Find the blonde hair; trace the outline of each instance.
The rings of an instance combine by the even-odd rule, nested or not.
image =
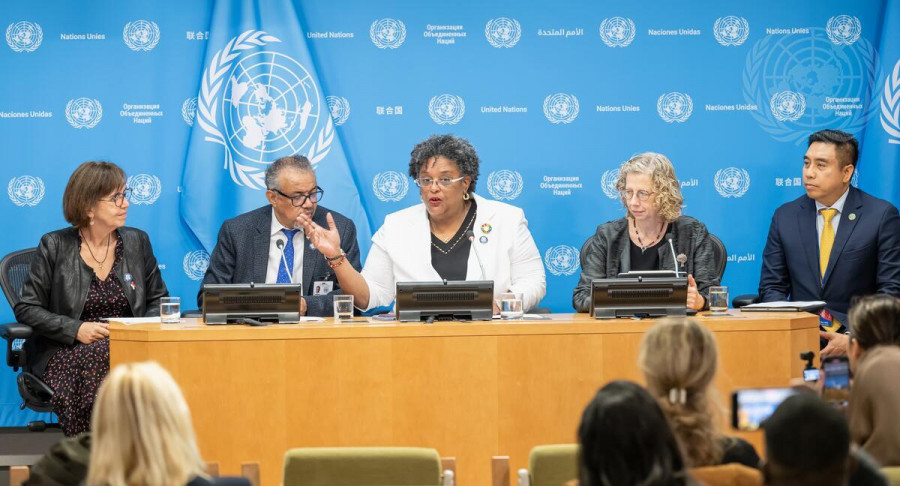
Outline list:
[[[87,484],[91,486],[182,486],[196,476],[206,477],[204,464],[197,447],[189,409],[180,389],[169,373],[155,362],[122,364],[113,369],[100,388],[92,416],[92,444]]]
[[[646,333],[640,345],[639,364],[646,378],[648,390],[655,396],[668,419],[683,450],[690,467],[699,467],[719,464],[723,455],[722,435],[715,424],[713,401],[709,389],[717,369],[717,347],[713,335],[707,328],[691,318],[666,318],[661,320]]]
[[[680,185],[671,162],[665,155],[652,152],[647,152],[634,156],[623,164],[619,169],[616,189],[621,193],[625,190],[627,174],[645,174],[650,176],[655,194],[654,203],[665,222],[672,222],[680,216],[683,199],[680,189]],[[631,217],[627,202],[620,194],[620,198],[628,213]]]

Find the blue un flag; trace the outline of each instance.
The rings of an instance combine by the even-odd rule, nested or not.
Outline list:
[[[355,221],[362,251],[366,252],[370,243],[371,232],[348,161],[336,130],[335,122],[301,28],[304,23],[290,0],[269,0],[262,2],[247,0],[217,0],[214,6],[205,61],[196,102],[196,113],[184,165],[180,210],[184,221],[206,251],[212,252],[220,225],[224,220],[266,204],[264,174],[267,167],[278,158],[293,154],[305,155],[315,166],[319,185],[325,189],[324,206],[343,214]]]

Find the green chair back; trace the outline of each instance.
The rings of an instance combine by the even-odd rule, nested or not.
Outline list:
[[[284,479],[283,486],[441,486],[441,461],[437,450],[428,448],[396,447],[322,447],[290,449],[285,456]]]
[[[531,450],[529,460],[529,472],[530,486],[561,486],[574,479],[578,479],[578,456],[579,446],[575,444],[557,444],[555,445],[543,445],[535,447]]]

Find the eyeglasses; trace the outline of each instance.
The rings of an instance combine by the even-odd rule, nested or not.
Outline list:
[[[277,189],[269,189],[284,197],[291,200],[292,205],[296,207],[302,207],[308,200],[314,203],[320,201],[325,191],[317,185],[314,190],[308,194],[299,194],[294,196],[290,196]]]
[[[130,198],[133,191],[131,188],[125,188],[122,192],[116,193],[108,198],[100,198],[99,201],[104,201],[113,202],[117,207],[122,207],[126,199]]]
[[[467,176],[460,176],[462,177],[452,178],[444,177],[435,179],[424,177],[413,180],[419,188],[429,188],[436,183],[443,187],[448,187],[454,183],[460,181]]]
[[[649,192],[641,190],[636,193],[639,200],[643,202],[648,200],[651,195],[655,194],[655,192]],[[629,201],[635,196],[635,192],[631,190],[619,191],[621,199],[622,197],[625,201]]]

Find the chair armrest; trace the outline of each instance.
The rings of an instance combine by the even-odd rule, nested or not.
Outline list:
[[[756,294],[744,294],[736,296],[732,300],[732,307],[737,309],[741,307],[759,302],[759,296]]]
[[[34,333],[33,329],[30,326],[16,322],[12,323],[0,324],[0,337],[7,340],[24,339],[32,337]]]

